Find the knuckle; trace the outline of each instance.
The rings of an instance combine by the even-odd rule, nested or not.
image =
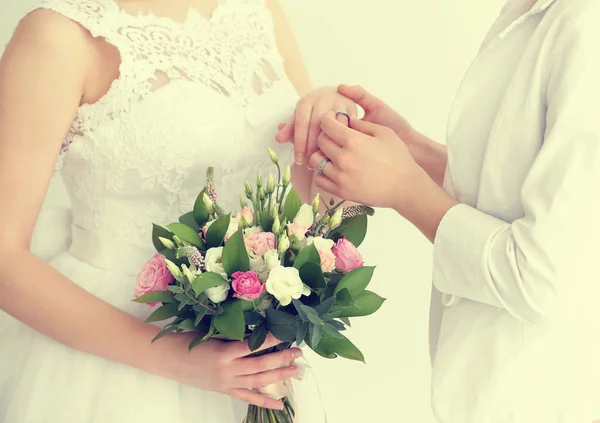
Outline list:
[[[281,358],[282,362],[287,363],[289,363],[293,361],[294,359],[294,355],[292,351],[288,349],[289,350],[284,350],[281,354]]]

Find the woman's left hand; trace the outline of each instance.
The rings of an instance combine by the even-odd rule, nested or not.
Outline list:
[[[301,99],[298,103],[294,113],[290,120],[286,123],[281,123],[278,127],[279,132],[277,133],[275,138],[277,142],[282,143],[292,141],[294,145],[294,155],[296,163],[299,165],[305,164],[312,154],[317,150],[316,141],[321,131],[320,124],[325,114],[329,112],[342,110],[346,112],[351,116],[357,116],[357,107],[355,102],[342,95],[338,92],[336,87],[324,87],[315,90]]]
[[[316,170],[323,159],[330,160],[323,169],[324,175],[318,174],[315,178],[316,186],[343,199],[376,207],[385,207],[399,210],[403,204],[409,203],[416,198],[414,179],[423,177],[424,172],[415,162],[405,144],[392,129],[357,119],[352,118],[348,127],[338,121],[334,113],[329,113],[322,119],[321,126],[322,132],[317,139],[318,151],[311,156],[308,166]]]

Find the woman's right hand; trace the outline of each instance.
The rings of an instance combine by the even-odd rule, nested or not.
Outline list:
[[[296,347],[256,357],[246,357],[253,353],[249,348],[247,341],[241,342],[227,342],[214,339],[206,341],[188,352],[189,343],[194,337],[193,333],[173,334],[171,338],[177,346],[177,360],[168,360],[168,365],[177,367],[169,371],[171,378],[181,383],[201,389],[225,394],[248,403],[262,407],[281,410],[283,406],[282,402],[257,393],[253,389],[259,388],[298,376],[300,370],[292,363],[302,356],[302,351]],[[259,352],[276,346],[282,342],[269,334]]]

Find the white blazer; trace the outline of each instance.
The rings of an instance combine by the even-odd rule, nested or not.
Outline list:
[[[540,0],[530,9],[532,0],[512,0],[508,2],[463,80],[450,117],[447,130],[448,164],[443,187],[461,203],[450,210],[443,219],[435,239],[431,331],[433,365],[432,382],[432,408],[441,423],[589,423],[600,418],[600,198],[600,0]]]

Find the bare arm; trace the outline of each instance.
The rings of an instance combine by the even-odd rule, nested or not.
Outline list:
[[[155,373],[159,372],[160,349],[166,344],[149,344],[159,329],[142,322],[102,301],[77,286],[32,254],[29,249],[32,231],[51,177],[56,156],[83,96],[90,55],[88,36],[81,27],[48,11],[36,11],[22,22],[8,46],[0,63],[0,190],[2,197],[0,204],[0,219],[3,223],[0,240],[0,308],[39,332],[73,348],[98,355]]]
[[[303,97],[312,91],[313,87],[309,77],[308,72],[303,62],[300,50],[298,46],[284,11],[278,0],[267,0],[268,6],[274,16],[276,37],[279,49],[284,60],[286,74],[296,89],[300,97]],[[303,202],[310,202],[315,195],[320,194],[322,199],[321,204],[333,197],[336,201],[340,201],[332,195],[318,188],[314,183],[314,176],[315,172],[304,165],[294,165],[292,168],[292,182],[299,193]]]

